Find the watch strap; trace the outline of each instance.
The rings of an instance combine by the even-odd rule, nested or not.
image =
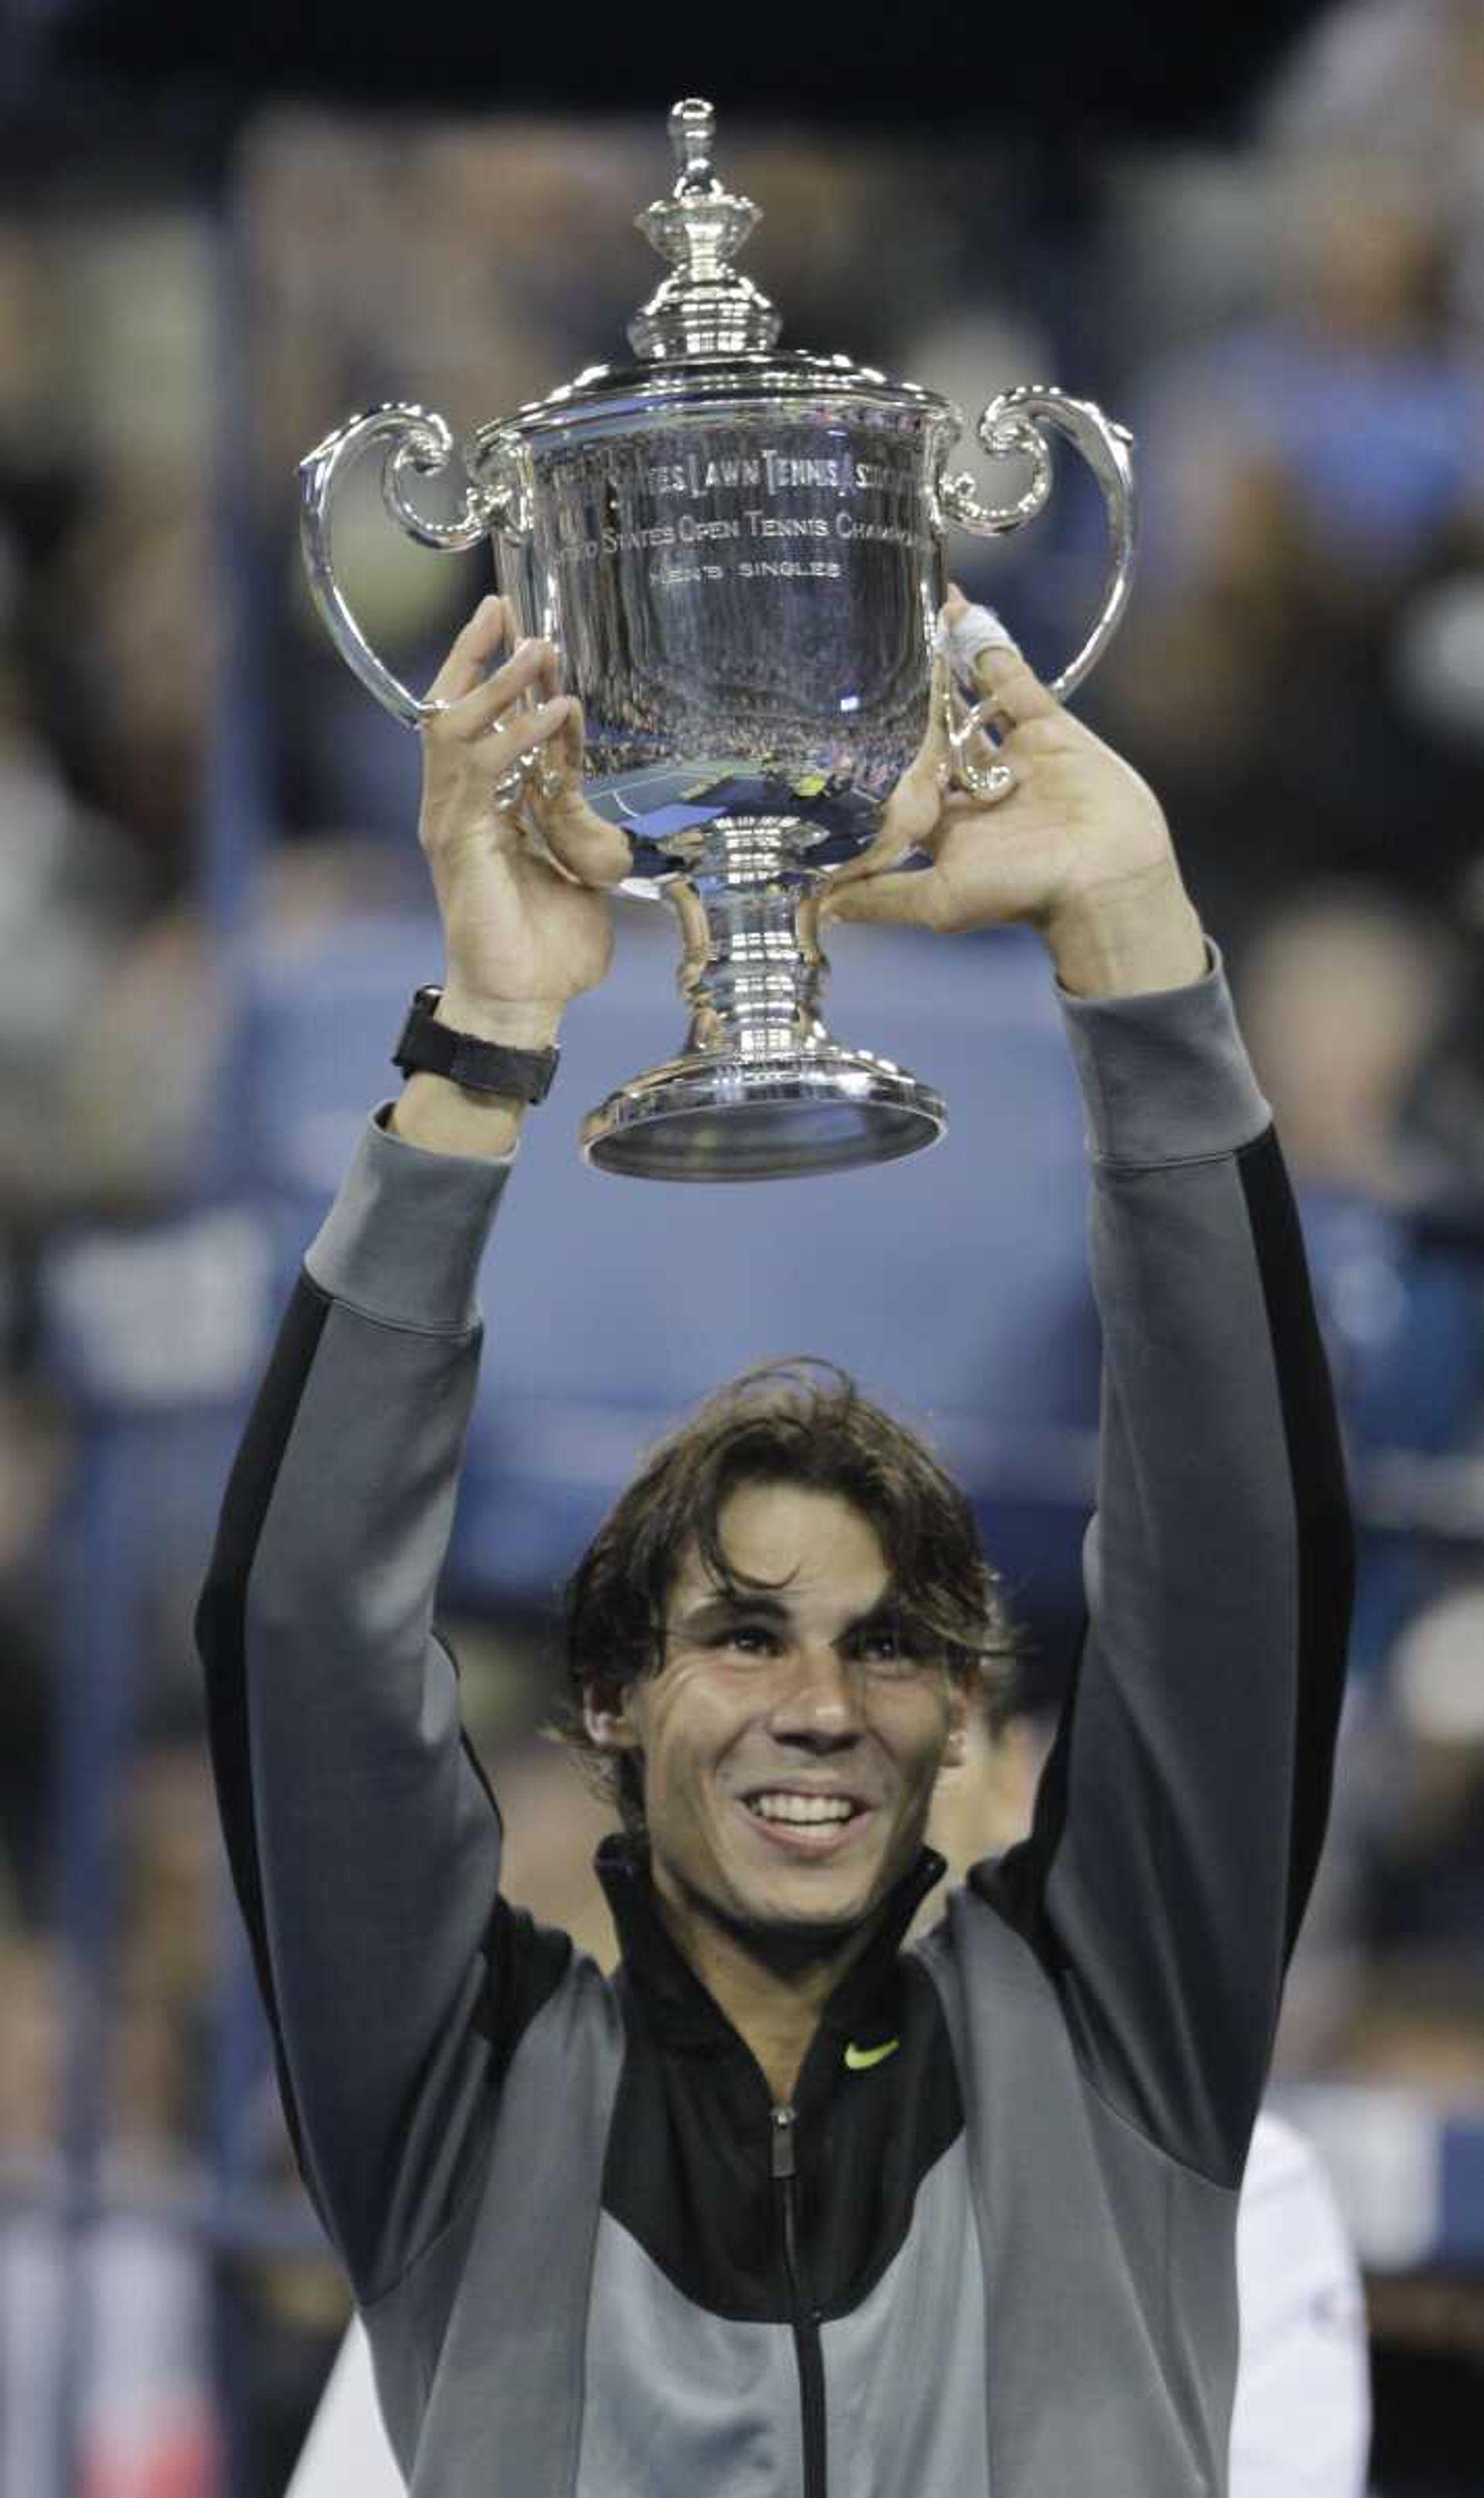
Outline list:
[[[535,1105],[546,1100],[559,1064],[558,1048],[525,1049],[499,1043],[456,1030],[434,1019],[443,992],[437,985],[425,985],[416,991],[392,1061],[404,1073],[430,1073],[467,1089]]]

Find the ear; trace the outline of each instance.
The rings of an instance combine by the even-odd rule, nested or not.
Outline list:
[[[583,1705],[584,1724],[589,1740],[599,1750],[615,1752],[636,1751],[642,1748],[642,1740],[629,1706],[633,1689],[590,1686],[584,1694]]]

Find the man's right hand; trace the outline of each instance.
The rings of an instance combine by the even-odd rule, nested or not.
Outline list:
[[[583,727],[580,704],[556,691],[556,655],[549,642],[527,641],[491,675],[486,671],[511,636],[513,620],[506,601],[489,596],[458,634],[428,693],[439,708],[423,725],[424,772],[420,831],[442,918],[446,963],[438,1020],[458,1030],[524,1049],[551,1045],[569,999],[602,980],[611,959],[612,938],[606,891],[627,872],[631,853],[623,834],[598,817],[583,796]],[[435,1076],[411,1077],[394,1115],[396,1134],[434,1149],[483,1154],[507,1150],[519,1124],[520,1105],[472,1096]],[[500,801],[495,790],[521,755],[540,751],[540,769],[523,795]],[[528,693],[539,698],[531,708],[516,708]]]

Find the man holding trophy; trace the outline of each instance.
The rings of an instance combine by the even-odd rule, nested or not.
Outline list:
[[[671,114],[677,183],[637,220],[672,270],[629,328],[637,363],[595,369],[465,441],[462,509],[428,521],[412,487],[452,454],[444,421],[403,404],[354,419],[302,464],[310,585],[344,657],[424,742],[422,835],[444,927],[442,985],[419,991],[395,1052],[406,1090],[373,1121],[308,1259],[235,1469],[199,1621],[221,1806],[300,2166],[366,2321],[390,2442],[417,2498],[1222,2498],[1237,2342],[1234,2219],[1288,1959],[1321,1845],[1343,1664],[1350,1548],[1333,1409],[1279,1152],[1152,794],[1063,705],[1122,612],[1134,541],[1128,436],[1054,390],[1003,392],[978,421],[980,447],[1029,475],[1019,500],[991,506],[944,464],[961,427],[949,402],[840,357],[776,352],[777,314],[732,264],[758,212],[714,174],[710,107],[688,99]],[[597,1858],[621,1948],[614,1979],[501,1896],[499,1812],[460,1735],[456,1672],[433,1617],[480,1349],[474,1280],[526,1114],[550,1090],[564,1007],[608,970],[610,886],[675,907],[691,1024],[678,1057],[620,1085],[583,1127],[589,1161],[636,1180],[757,1182],[914,1154],[943,1129],[928,1083],[824,1026],[822,923],[873,918],[954,932],[1028,922],[1045,942],[1085,1099],[1105,1374],[1098,1516],[1088,1544],[1089,1633],[1025,1844],[976,1866],[925,1943],[902,1941],[944,1865],[922,1841],[934,1784],[962,1760],[972,1697],[1004,1677],[1013,1637],[963,1495],[922,1443],[826,1366],[780,1364],[723,1389],[653,1454],[576,1569],[566,1613],[573,1740],[608,1780],[621,1826]],[[1034,517],[1051,481],[1047,428],[1087,458],[1108,506],[1111,567],[1091,637],[1048,688],[985,612],[945,592],[944,526],[996,534]],[[436,549],[492,541],[498,581],[419,699],[369,650],[333,572],[330,514],[345,466],[375,446],[393,517]],[[602,1264],[552,1241],[552,1325]]]
[[[512,618],[488,600],[458,639],[428,699],[422,830],[447,945],[441,995],[421,998],[401,1099],[374,1121],[308,1259],[236,1468],[200,1619],[222,1808],[301,2168],[366,2318],[392,2447],[419,2498],[491,2489],[546,2498],[1181,2498],[1223,2492],[1237,2326],[1231,2242],[1289,1951],[1321,1846],[1343,1661],[1349,1545],[1333,1412],[1279,1154],[1152,792],[1042,686],[990,619],[950,598],[944,638],[971,687],[994,800],[951,785],[941,707],[868,847],[823,888],[823,914],[967,930],[1025,920],[1045,940],[1086,1104],[1105,1379],[1099,1508],[1088,1545],[1089,1635],[1025,1845],[976,1867],[925,1944],[900,1941],[942,1865],[921,1842],[933,1785],[961,1758],[972,1687],[1002,1673],[1010,1634],[962,1496],[920,1442],[837,1379],[789,1367],[725,1390],[657,1451],[578,1567],[567,1611],[578,1742],[611,1771],[623,1829],[599,1853],[622,1954],[614,1981],[501,1898],[499,1813],[459,1732],[456,1674],[432,1619],[480,1346],[474,1275],[568,1000],[602,981],[610,950],[605,889],[626,872],[627,845],[584,794],[583,717],[542,637],[503,657]],[[578,1271],[553,1242],[553,1325]]]

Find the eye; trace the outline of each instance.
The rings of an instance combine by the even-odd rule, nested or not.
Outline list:
[[[744,1654],[761,1656],[775,1654],[778,1649],[777,1634],[769,1626],[757,1622],[736,1621],[721,1627],[707,1644],[713,1649],[729,1649]]]
[[[856,1652],[862,1662],[879,1671],[905,1671],[914,1661],[900,1630],[892,1625],[883,1627],[861,1634],[856,1643]]]

